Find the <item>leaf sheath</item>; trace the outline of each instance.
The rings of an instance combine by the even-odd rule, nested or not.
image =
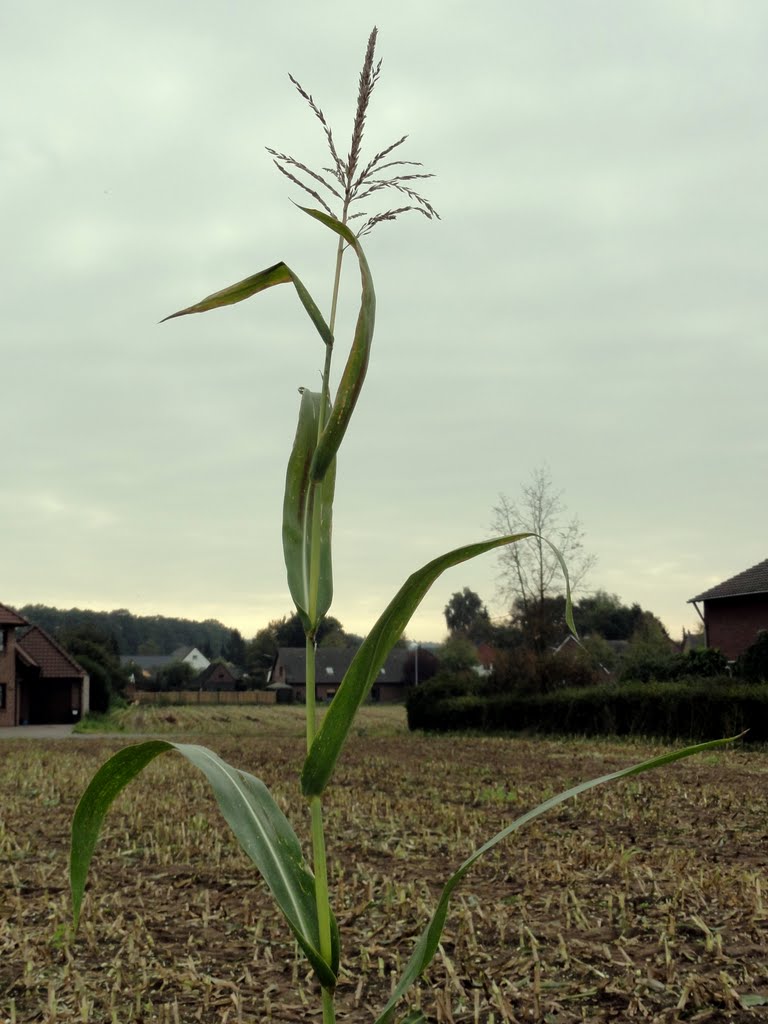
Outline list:
[[[332,559],[332,515],[335,480],[335,458],[321,483],[312,482],[311,465],[317,444],[323,395],[305,389],[302,394],[296,435],[287,468],[283,508],[283,549],[290,592],[307,635],[313,635],[320,620],[330,608],[333,594]],[[317,559],[317,593],[313,596],[311,581],[312,543],[320,546],[315,555]],[[312,521],[317,514],[318,528],[313,540]],[[329,409],[326,399],[326,416]]]

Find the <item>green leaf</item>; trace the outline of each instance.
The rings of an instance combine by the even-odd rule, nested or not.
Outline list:
[[[646,761],[579,784],[543,802],[511,823],[467,858],[445,885],[433,917],[417,941],[416,946],[402,976],[385,1007],[375,1024],[391,1024],[397,1002],[414,983],[430,963],[437,949],[444,925],[452,893],[475,862],[500,842],[529,822],[537,818],[558,805],[595,787],[632,775],[636,775],[693,755],[734,742],[737,736],[702,743],[656,757]]]
[[[354,657],[339,687],[309,750],[303,769],[301,779],[303,793],[308,797],[320,795],[328,784],[356,713],[368,694],[390,651],[405,629],[413,613],[434,582],[446,569],[498,547],[533,536],[529,533],[521,533],[458,548],[433,560],[411,575],[384,611]]]
[[[339,960],[338,926],[332,919],[333,957],[330,965],[321,957],[315,895],[315,881],[303,858],[299,842],[288,820],[260,780],[229,765],[205,747],[155,740],[123,748],[98,770],[80,801],[73,820],[70,866],[70,879],[75,927],[79,921],[88,869],[103,820],[109,807],[126,785],[158,755],[175,749],[203,772],[211,785],[220,809],[242,848],[257,867],[324,987],[331,989],[335,986]]]
[[[350,229],[335,218],[319,210],[300,207],[307,214],[325,225],[344,239],[357,255],[361,274],[362,288],[360,308],[352,344],[333,404],[333,408],[315,450],[311,475],[316,482],[322,480],[328,471],[345,433],[365,379],[374,329],[376,301],[372,277],[360,242]],[[318,307],[299,278],[283,261],[265,270],[210,295],[199,302],[165,317],[161,323],[174,318],[205,311],[242,301],[261,291],[278,284],[293,283],[304,307],[326,345],[333,346],[333,336]]]
[[[375,322],[376,299],[371,272],[359,241],[349,228],[335,218],[318,210],[301,207],[304,212],[324,224],[343,238],[356,253],[360,268],[362,287],[360,307],[352,344],[333,404],[333,409],[318,444],[313,461],[312,473],[314,480],[321,480],[327,472],[344,436],[363,385],[367,369]]]
[[[768,994],[764,993],[751,993],[749,994],[741,994],[739,997],[740,1002],[745,1007],[762,1006],[768,1005]]]
[[[304,307],[326,345],[333,345],[333,337],[319,309],[300,279],[285,263],[281,261],[265,270],[210,295],[194,305],[176,312],[164,318],[159,322],[163,323],[171,319],[195,313],[205,312],[223,306],[238,303],[270,287],[280,284],[293,283]]]
[[[311,634],[330,607],[333,593],[331,540],[333,498],[335,482],[335,458],[321,483],[313,483],[310,471],[320,429],[321,394],[304,389],[302,395],[297,430],[287,470],[283,511],[283,549],[290,591],[306,633]],[[313,553],[311,549],[313,515],[319,516],[319,550],[316,554],[319,578],[316,599],[316,607],[312,607],[313,589],[310,584],[312,572],[311,560]],[[326,398],[326,418],[331,408]]]

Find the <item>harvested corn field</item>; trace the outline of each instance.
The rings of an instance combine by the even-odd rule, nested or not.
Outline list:
[[[768,1011],[768,753],[738,750],[704,756],[582,796],[512,838],[474,868],[455,897],[440,952],[412,999],[432,1022],[458,1022],[760,1021]],[[68,929],[67,861],[69,824],[77,799],[95,770],[126,740],[118,736],[1,742],[0,855],[3,885],[0,915],[0,1021],[249,1024],[318,1020],[310,973],[249,862],[229,837],[202,776],[176,755],[162,755],[119,799],[108,818],[95,858],[80,932],[73,942]],[[661,752],[658,746],[598,742],[408,735],[392,713],[373,710],[350,743],[329,794],[327,824],[331,878],[342,937],[342,976],[338,996],[338,1021],[372,1022],[394,983],[448,875],[474,848],[514,817],[561,788]],[[305,842],[309,829],[296,779],[304,748],[294,709],[270,709],[259,730],[250,709],[229,710],[229,732],[213,718],[214,735],[176,736],[209,744],[228,760],[264,778]],[[175,726],[207,729],[204,718],[185,723],[182,709],[174,709]]]

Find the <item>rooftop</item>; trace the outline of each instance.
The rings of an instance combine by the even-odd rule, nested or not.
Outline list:
[[[730,597],[744,596],[754,594],[768,593],[768,558],[689,600],[688,603]]]
[[[26,620],[11,609],[1,604],[0,605],[0,626],[25,626],[28,624]]]
[[[26,657],[22,658],[27,664],[31,663],[39,667],[41,674],[44,678],[81,678],[86,674],[81,666],[47,633],[41,627],[32,626],[22,634],[18,641],[17,648]]]

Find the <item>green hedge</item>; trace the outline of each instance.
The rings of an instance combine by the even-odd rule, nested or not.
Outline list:
[[[639,736],[654,736],[697,741],[735,735],[748,728],[747,741],[768,743],[768,686],[735,683],[726,677],[692,682],[610,684],[580,689],[566,689],[539,696],[489,695],[471,693],[433,698],[416,690],[408,699],[408,727],[430,731],[476,730],[485,732],[530,731],[545,734]]]

